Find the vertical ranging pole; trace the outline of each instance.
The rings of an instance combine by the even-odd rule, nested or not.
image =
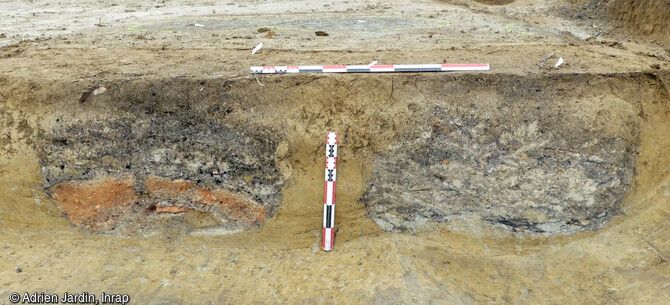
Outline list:
[[[333,250],[334,236],[335,202],[336,170],[337,158],[337,134],[334,132],[327,132],[326,155],[325,183],[324,206],[323,240],[322,246],[323,250],[328,251]]]

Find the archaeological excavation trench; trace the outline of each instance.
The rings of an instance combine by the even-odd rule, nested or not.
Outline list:
[[[27,294],[86,295],[128,295],[131,304],[385,304],[665,304],[670,298],[670,54],[668,0],[542,0],[330,1],[80,1],[3,1],[0,24],[0,305]],[[490,70],[447,72],[250,74],[249,67],[279,65],[360,65],[374,61],[383,65],[488,63]],[[338,132],[335,237],[333,251],[323,251],[325,142],[327,131]]]
[[[561,235],[602,229],[612,217],[617,216],[628,193],[636,187],[636,175],[649,176],[651,160],[639,161],[641,143],[655,139],[643,139],[642,128],[663,128],[668,124],[659,118],[670,112],[667,92],[662,81],[654,74],[516,76],[479,74],[291,76],[264,77],[262,89],[253,78],[193,80],[184,79],[119,81],[55,91],[56,86],[14,85],[14,94],[2,106],[2,148],[5,154],[16,153],[16,143],[24,143],[39,162],[39,192],[45,194],[53,208],[48,211],[68,220],[73,229],[93,234],[132,236],[165,233],[220,235],[263,229],[267,222],[291,223],[290,232],[320,228],[323,182],[318,179],[297,179],[298,175],[316,177],[322,174],[322,150],[325,132],[331,129],[340,133],[339,181],[349,180],[353,187],[338,189],[337,223],[344,226],[366,221],[387,232],[418,232],[437,224],[449,225],[456,220],[517,234]]]

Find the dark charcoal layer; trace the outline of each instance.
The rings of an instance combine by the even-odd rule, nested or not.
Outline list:
[[[135,189],[141,197],[143,209],[160,204],[157,199],[146,196],[145,180],[153,176],[171,180],[181,179],[190,181],[199,187],[225,190],[252,200],[264,207],[270,216],[281,201],[281,192],[284,182],[274,160],[274,154],[279,141],[278,134],[255,123],[242,126],[228,118],[234,107],[226,105],[226,101],[203,102],[197,107],[186,98],[175,95],[172,100],[159,101],[150,97],[145,100],[128,100],[127,96],[112,102],[117,104],[118,113],[103,115],[92,113],[91,118],[77,119],[64,116],[58,118],[51,130],[43,132],[39,146],[44,186],[47,191],[59,183],[92,180],[99,177],[111,177],[132,174],[135,179]],[[172,202],[163,202],[163,205],[185,204],[176,199]]]
[[[574,233],[585,229],[597,229],[618,212],[619,204],[629,189],[636,159],[638,130],[634,108],[617,101],[624,112],[617,113],[619,120],[608,116],[622,109],[607,109],[616,103],[608,101],[601,105],[581,105],[568,98],[564,101],[547,98],[563,93],[527,84],[527,92],[517,92],[517,96],[509,96],[488,89],[475,98],[467,95],[454,97],[421,115],[424,123],[380,155],[363,198],[370,216],[386,231],[413,231],[428,222],[446,222],[455,217],[476,218],[512,229],[547,233]],[[625,126],[619,134],[609,129]],[[597,120],[589,118],[589,113],[598,113]],[[512,89],[517,84],[505,84]]]

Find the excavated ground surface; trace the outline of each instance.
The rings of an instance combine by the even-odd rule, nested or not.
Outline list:
[[[166,2],[147,4],[131,2],[1,2],[0,75],[0,300],[5,303],[12,292],[127,293],[133,304],[360,304],[661,304],[670,297],[670,136],[670,107],[667,47],[660,42],[642,43],[595,14],[570,20],[563,1],[480,1],[372,2],[358,0],[343,2]],[[490,62],[490,72],[442,74],[330,75],[248,75],[250,65],[325,64],[366,64],[375,60],[382,64]],[[340,132],[335,251],[320,251],[323,190],[323,140],[327,130]],[[569,1],[581,15],[597,6],[587,1]],[[252,57],[249,51],[261,41],[265,47]],[[661,15],[649,19],[654,34]],[[566,61],[560,68],[552,68],[560,56]]]

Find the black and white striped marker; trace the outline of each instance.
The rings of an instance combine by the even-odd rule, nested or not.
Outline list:
[[[324,200],[324,212],[323,235],[323,241],[322,246],[323,250],[328,251],[333,250],[334,236],[335,204],[336,169],[337,161],[337,134],[334,132],[327,132],[326,155],[325,183]]]
[[[413,65],[359,65],[337,66],[251,66],[251,74],[271,74],[294,73],[368,73],[391,72],[440,72],[489,70],[489,64],[417,64]]]

